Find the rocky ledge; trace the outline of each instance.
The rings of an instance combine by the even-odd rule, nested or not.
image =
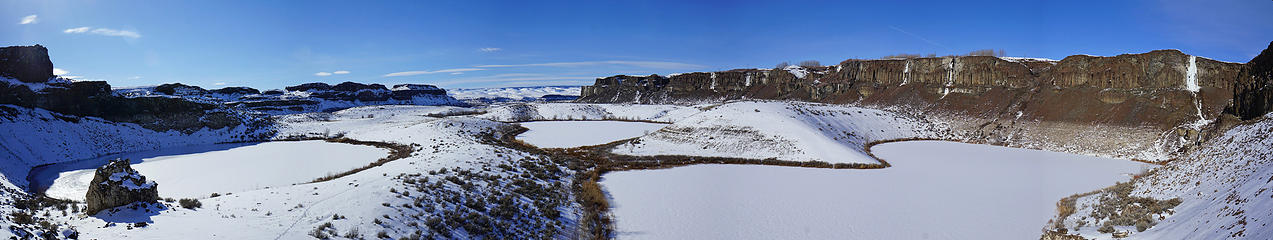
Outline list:
[[[669,76],[615,76],[597,79],[594,85],[584,87],[579,102],[604,103],[664,103],[685,104],[718,102],[739,99],[774,99],[861,105],[895,110],[946,123],[959,135],[951,137],[982,143],[1154,160],[1167,160],[1243,120],[1261,116],[1273,109],[1273,50],[1267,50],[1247,64],[1225,62],[1189,55],[1176,50],[1157,50],[1152,52],[1104,57],[1085,55],[1070,56],[1058,61],[1054,60],[973,56],[868,60],[849,59],[833,66],[803,67],[792,66],[780,69],[740,69],[716,72],[698,72]]]
[[[129,160],[124,159],[112,160],[112,161],[96,170],[94,178],[90,183],[88,191],[86,195],[87,213],[92,215],[104,210],[137,202],[150,203],[155,203],[159,200],[156,183],[147,179],[135,170],[130,167]]]
[[[467,105],[447,95],[446,91],[433,85],[417,84],[398,84],[390,88],[380,84],[366,84],[351,82],[345,82],[334,85],[323,83],[307,83],[280,89],[262,91],[247,87],[229,87],[210,90],[178,83],[172,83],[146,88],[121,89],[116,91],[116,95],[132,98],[159,97],[185,99],[196,102],[223,105],[240,110],[268,114],[280,114],[322,111],[333,111],[351,107],[370,105],[397,104],[426,105],[447,105],[462,106]]]

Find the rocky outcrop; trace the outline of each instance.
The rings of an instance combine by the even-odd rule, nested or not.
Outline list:
[[[217,129],[248,124],[255,121],[228,111],[215,104],[194,102],[179,98],[157,97],[143,97],[129,98],[114,95],[109,84],[102,81],[82,81],[78,82],[62,83],[55,82],[41,83],[44,87],[36,91],[24,85],[11,85],[0,83],[0,104],[9,104],[27,107],[39,108],[70,115],[98,117],[111,121],[135,123],[149,129],[158,131],[177,130],[190,132],[205,128]]]
[[[32,46],[16,46],[0,48],[0,77],[5,77],[20,80],[18,81],[33,83],[45,82],[54,76],[52,63],[48,56],[48,50],[44,47],[40,45]]]
[[[155,92],[161,93],[169,95],[196,95],[205,94],[209,92],[201,87],[187,85],[179,83],[170,83],[157,86],[154,89]]]
[[[138,97],[126,97],[114,94],[110,85],[102,81],[70,81],[59,78],[53,78],[51,65],[44,47],[38,45],[31,47],[5,47],[0,53],[5,60],[0,61],[0,75],[18,77],[21,82],[0,81],[0,104],[9,104],[32,108],[40,108],[68,115],[95,117],[117,122],[135,123],[149,129],[159,131],[176,130],[191,132],[206,128],[215,129],[244,125],[260,128],[267,124],[260,120],[234,113],[216,104],[190,101],[183,98],[157,97],[152,96]],[[180,84],[166,84],[155,87],[155,91],[161,91],[175,95],[193,95],[207,92],[201,88]]]
[[[217,94],[236,95],[242,95],[259,94],[262,92],[256,89],[247,87],[225,87],[225,88],[209,90],[208,92]]]
[[[159,199],[157,192],[157,183],[150,181],[129,166],[129,160],[124,159],[112,160],[112,161],[96,170],[94,178],[90,183],[85,199],[87,206],[87,214],[94,215],[100,211],[137,202],[154,203]]]
[[[1258,55],[1246,64],[1243,74],[1238,75],[1241,80],[1234,83],[1233,94],[1233,104],[1226,109],[1226,113],[1230,113],[1243,119],[1252,119],[1262,116],[1268,112],[1273,111],[1273,41],[1269,46]]]
[[[1226,124],[1224,112],[1232,112],[1245,118],[1263,115],[1271,107],[1268,77],[1267,67],[1259,68],[1260,57],[1248,64],[1222,62],[1188,55],[1176,50],[1160,50],[1144,53],[1105,57],[1078,55],[1056,61],[980,56],[871,60],[847,60],[834,66],[810,68],[792,67],[781,69],[740,69],[718,72],[681,74],[672,76],[615,76],[597,79],[594,85],[584,87],[579,102],[606,103],[698,103],[742,99],[773,99],[856,104],[906,111],[951,124],[960,137],[976,142],[1058,150],[1083,149],[1089,153],[1135,158],[1164,159],[1173,153],[1196,144],[1222,129],[1220,122]],[[1116,135],[1109,138],[1092,138],[1098,135]]]

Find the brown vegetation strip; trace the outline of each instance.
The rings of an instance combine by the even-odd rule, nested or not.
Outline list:
[[[380,166],[386,163],[411,156],[414,151],[413,146],[394,143],[356,140],[342,137],[340,138],[329,138],[324,140],[328,142],[371,146],[386,149],[390,151],[389,155],[365,166],[339,173],[332,174],[318,178],[309,183],[314,183],[328,181],[363,171],[371,168]]]

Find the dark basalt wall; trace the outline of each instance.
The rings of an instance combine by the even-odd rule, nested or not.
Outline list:
[[[51,61],[48,56],[48,50],[44,47],[40,45],[32,46],[16,46],[0,48],[0,76],[16,79],[23,82],[45,82],[53,76],[53,66]]]
[[[1239,74],[1238,78],[1233,89],[1233,104],[1226,109],[1226,112],[1240,117],[1243,119],[1252,119],[1262,116],[1273,109],[1273,41],[1269,46],[1247,64],[1243,74]]]
[[[601,103],[699,103],[743,99],[773,99],[831,103],[848,103],[904,110],[927,116],[942,116],[955,124],[954,128],[975,140],[1010,145],[1014,142],[1033,141],[1032,145],[1055,145],[1059,148],[1079,147],[1095,149],[1094,144],[1104,144],[1110,151],[1150,144],[1168,146],[1154,151],[1171,152],[1198,142],[1232,124],[1228,118],[1255,118],[1273,110],[1273,50],[1267,50],[1247,64],[1222,62],[1200,57],[1192,57],[1176,50],[1159,50],[1143,53],[1104,57],[1081,55],[1070,56],[1059,61],[1005,60],[997,57],[979,56],[878,60],[847,60],[833,66],[808,69],[805,76],[799,77],[784,69],[743,69],[709,73],[690,73],[672,76],[615,76],[597,79],[594,85],[584,87],[578,102]],[[1120,142],[1090,143],[1091,135],[1103,132],[1119,132]],[[1198,90],[1190,89],[1191,65],[1193,78]],[[1222,123],[1208,126],[1197,125],[1209,121]]]

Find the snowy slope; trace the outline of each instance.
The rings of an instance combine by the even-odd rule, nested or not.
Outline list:
[[[416,152],[408,157],[330,181],[237,192],[216,197],[202,198],[203,208],[191,210],[173,206],[153,212],[125,210],[115,214],[103,214],[93,217],[72,217],[66,220],[88,238],[121,239],[170,239],[174,236],[201,239],[312,239],[316,236],[343,236],[356,232],[360,238],[373,239],[381,232],[393,239],[417,236],[431,236],[439,238],[505,238],[512,236],[531,238],[569,236],[570,225],[579,214],[567,189],[570,171],[539,156],[489,144],[488,140],[513,125],[468,117],[435,118],[424,115],[452,111],[454,107],[416,106],[367,106],[330,113],[312,113],[282,116],[278,127],[280,138],[292,136],[338,136],[367,141],[383,141],[411,146]],[[150,222],[145,228],[130,228],[120,225],[102,228],[108,222]],[[205,170],[229,173],[242,166],[224,166]],[[245,173],[234,178],[254,178]]]
[[[0,137],[0,164],[0,178],[7,178],[6,184],[14,184],[25,188],[27,171],[36,165],[85,159],[115,153],[150,150],[171,147],[251,140],[267,129],[252,129],[242,126],[219,129],[202,129],[187,135],[175,130],[159,132],[143,128],[135,124],[106,121],[99,118],[70,116],[43,110],[10,105],[0,105]]]
[[[756,159],[775,159],[793,161],[820,161],[832,163],[878,163],[864,152],[863,146],[869,142],[895,139],[936,137],[937,131],[930,124],[885,111],[856,107],[810,103],[767,101],[738,101],[724,104],[682,120],[632,142],[619,145],[612,151],[617,154],[649,156],[654,155],[671,155],[733,157]]]
[[[479,99],[484,98],[488,99],[505,98],[515,100],[520,100],[528,98],[540,98],[546,95],[556,95],[579,96],[581,92],[581,86],[543,86],[541,87],[518,87],[496,88],[453,89],[448,91],[448,95],[460,100]]]
[[[1134,194],[1161,199],[1179,197],[1184,202],[1176,208],[1176,213],[1148,231],[1133,236],[1139,239],[1218,239],[1225,238],[1248,239],[1273,239],[1273,184],[1273,122],[1272,115],[1266,115],[1264,120],[1251,124],[1238,126],[1228,131],[1221,137],[1212,140],[1207,145],[1183,159],[1173,162],[1156,174],[1137,182]]]
[[[706,106],[694,106],[690,107],[673,105],[604,104],[562,103],[515,103],[491,107],[487,109],[487,113],[479,116],[481,118],[506,122],[513,122],[547,120],[630,120],[663,122],[667,123],[679,121],[702,111]]]
[[[1272,115],[1267,115],[1257,122],[1236,126],[1179,159],[1168,163],[1147,175],[1132,182],[1129,196],[1141,197],[1163,201],[1179,199],[1179,204],[1163,214],[1152,215],[1157,224],[1140,233],[1134,226],[1114,225],[1114,229],[1130,233],[1130,239],[1273,239],[1273,202],[1273,158],[1273,122]],[[1111,201],[1098,194],[1077,199],[1078,210],[1063,223],[1072,232],[1090,239],[1112,239],[1112,233],[1099,233],[1096,222],[1099,218],[1102,223],[1110,219],[1092,217],[1093,210],[1103,206],[1111,205]],[[1086,222],[1086,227],[1077,227],[1079,220]]]

